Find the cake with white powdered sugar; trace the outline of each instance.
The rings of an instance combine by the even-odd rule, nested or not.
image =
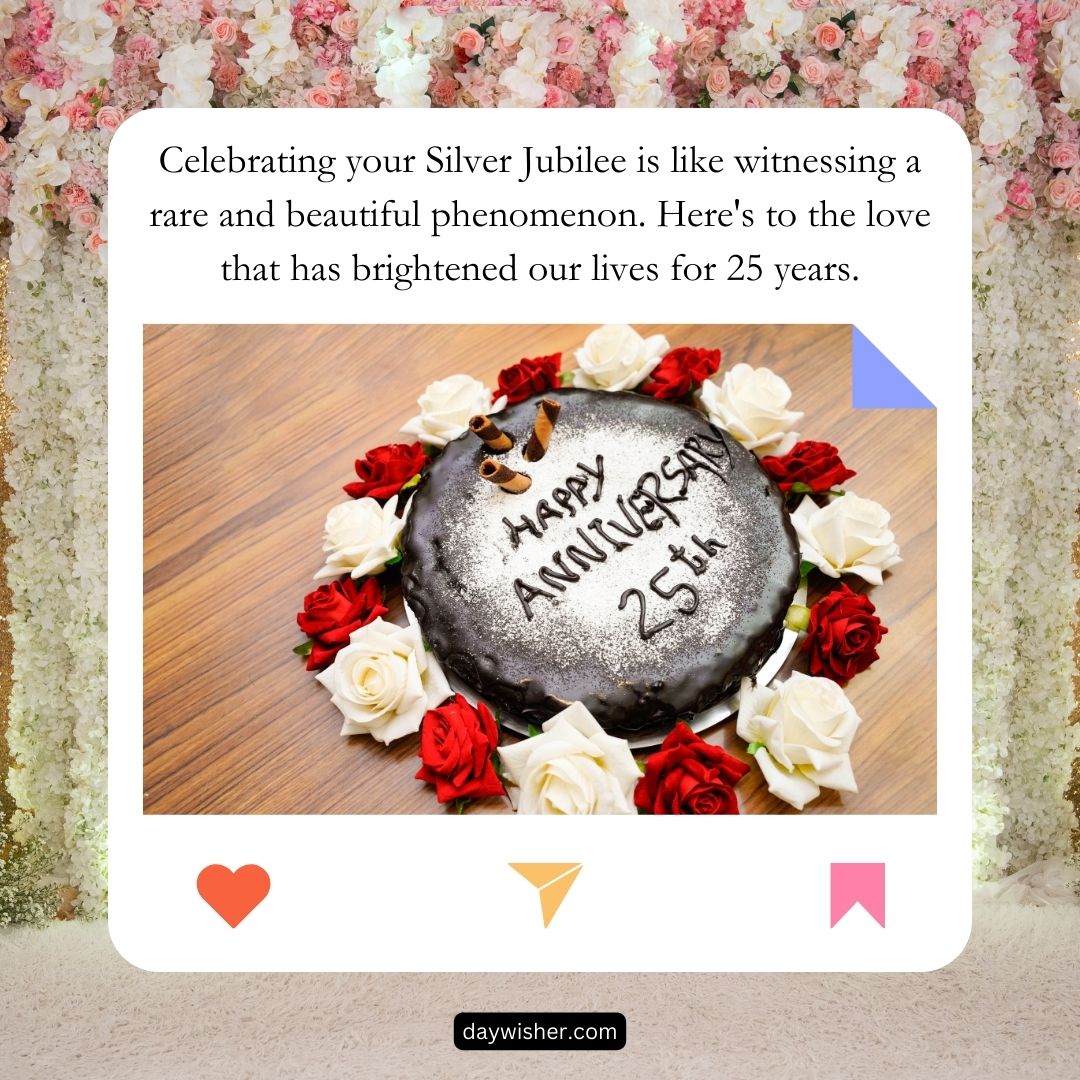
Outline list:
[[[780,643],[785,616],[799,583],[800,549],[781,494],[751,452],[692,408],[637,394],[562,388],[521,402],[488,419],[482,417],[429,464],[411,500],[403,541],[402,587],[406,601],[419,622],[425,641],[445,668],[487,701],[524,721],[538,723],[579,700],[609,732],[645,733],[706,709],[737,689],[743,676],[753,676]]]

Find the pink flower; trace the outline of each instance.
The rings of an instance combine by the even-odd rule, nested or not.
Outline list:
[[[88,191],[79,185],[69,181],[61,189],[61,201],[70,209],[74,209],[91,203],[91,197]]]
[[[1049,148],[1047,160],[1051,167],[1057,169],[1069,169],[1080,160],[1080,154],[1075,143],[1055,142]]]
[[[7,71],[13,75],[25,77],[32,76],[36,70],[36,65],[30,49],[16,45],[8,49],[4,56],[4,65]]]
[[[1053,24],[1069,16],[1070,6],[1066,0],[1039,0],[1037,11],[1042,29],[1049,29]]]
[[[326,39],[326,31],[309,20],[303,20],[294,25],[293,33],[297,42],[303,45],[315,45],[320,44]]]
[[[434,80],[431,86],[430,93],[432,102],[442,107],[447,108],[453,107],[456,102],[459,85],[451,74],[443,74]]]
[[[238,64],[234,62],[220,64],[213,70],[212,80],[216,88],[225,94],[234,92],[239,85],[242,73]]]
[[[911,50],[912,55],[922,57],[932,56],[939,48],[941,41],[941,34],[943,27],[930,15],[920,14],[912,22],[910,32],[913,38]]]
[[[334,108],[336,103],[334,95],[329,92],[325,87],[320,85],[312,87],[307,91],[306,99],[309,106],[315,108]]]
[[[830,52],[840,49],[845,40],[845,33],[835,22],[827,21],[822,23],[816,28],[814,36],[815,42],[819,48]]]
[[[791,71],[786,65],[779,65],[770,74],[761,87],[764,94],[770,98],[775,98],[782,94],[791,81]]]
[[[792,0],[792,7],[797,10],[806,11],[812,8],[816,4],[817,0]]]
[[[1065,204],[1067,209],[1074,212],[1080,210],[1080,187],[1074,186],[1069,193]]]
[[[93,125],[93,119],[92,110],[88,102],[80,96],[66,102],[60,109],[61,114],[66,116],[73,131],[84,131],[90,129]]]
[[[580,90],[584,82],[584,76],[581,68],[574,65],[559,65],[556,77],[556,85],[571,94],[576,93]]]
[[[127,41],[125,47],[125,54],[140,65],[147,65],[154,62],[159,54],[159,46],[155,39],[146,34],[139,33],[131,36]]]
[[[124,117],[122,112],[114,106],[106,105],[99,109],[96,115],[96,122],[99,129],[106,131],[115,131],[123,121]]]
[[[714,53],[717,47],[717,34],[711,27],[702,27],[694,32],[684,46],[685,55],[690,60],[696,63],[702,62]]]
[[[1058,208],[1064,207],[1074,189],[1072,184],[1066,176],[1058,175],[1049,181],[1046,187],[1046,197],[1051,206]]]
[[[211,38],[215,43],[225,46],[229,46],[235,43],[237,39],[238,27],[234,20],[226,16],[219,16],[210,23],[208,28]]]
[[[545,95],[544,108],[563,108],[570,107],[573,102],[572,98],[566,91],[555,85],[547,85]]]
[[[345,10],[337,14],[331,21],[331,29],[334,34],[348,41],[355,41],[358,35],[358,16],[353,10]]]
[[[811,86],[818,87],[824,83],[828,73],[827,65],[822,60],[815,56],[805,56],[800,63],[799,73],[803,80]]]
[[[475,57],[481,53],[485,46],[485,38],[474,27],[468,26],[458,30],[453,39],[453,45],[458,48],[469,58]]]
[[[726,64],[716,63],[710,69],[706,81],[706,88],[711,98],[715,100],[726,96],[731,90],[730,72]]]
[[[91,231],[96,229],[100,221],[100,211],[96,206],[88,205],[73,209],[69,217],[69,223],[72,228],[81,231]]]
[[[558,34],[555,41],[554,52],[557,57],[564,61],[576,54],[581,44],[582,38],[581,31],[571,23],[564,23],[559,26]]]
[[[351,92],[355,87],[355,79],[341,67],[335,66],[328,69],[325,76],[324,84],[328,91],[335,95]]]
[[[739,91],[735,99],[737,106],[743,108],[767,108],[769,104],[768,100],[756,86],[746,86]]]
[[[89,251],[95,252],[107,242],[95,231],[89,235],[86,242],[86,246]]]
[[[963,127],[965,120],[965,115],[963,107],[956,100],[949,98],[937,102],[931,107],[936,111],[940,112],[947,116]]]

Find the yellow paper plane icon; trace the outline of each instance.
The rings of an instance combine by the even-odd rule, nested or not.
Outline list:
[[[509,866],[523,876],[539,890],[544,926],[548,927],[553,918],[569,891],[582,867],[581,863],[513,863]]]

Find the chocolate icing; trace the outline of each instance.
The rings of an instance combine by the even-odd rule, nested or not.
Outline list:
[[[566,389],[547,393],[563,407],[546,456],[534,463],[521,456],[536,416],[537,397],[498,413],[497,424],[515,443],[499,460],[532,478],[530,490],[512,495],[479,478],[479,466],[490,451],[470,432],[450,444],[429,466],[412,500],[403,542],[402,589],[426,640],[444,666],[489,702],[525,720],[538,723],[579,699],[607,730],[638,734],[708,708],[754,674],[778,645],[799,577],[799,547],[781,495],[751,454],[694,409],[633,394]]]

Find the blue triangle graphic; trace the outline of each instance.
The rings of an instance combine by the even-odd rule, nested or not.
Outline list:
[[[852,386],[852,408],[931,409],[935,407],[880,351],[858,328],[852,325],[851,387]]]

